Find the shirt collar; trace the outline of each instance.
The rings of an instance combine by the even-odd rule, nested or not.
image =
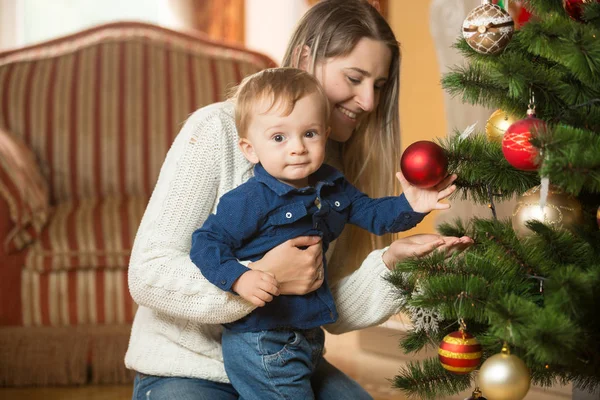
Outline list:
[[[307,187],[298,189],[293,187],[278,180],[269,174],[260,163],[255,165],[254,170],[254,175],[256,180],[264,184],[279,196],[282,196],[294,191],[299,192],[304,192],[308,189],[312,189],[314,187]],[[312,174],[316,182],[315,187],[326,185],[333,186],[335,181],[343,178],[343,174],[336,169],[324,163],[317,171]]]

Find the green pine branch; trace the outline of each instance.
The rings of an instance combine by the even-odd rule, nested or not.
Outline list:
[[[457,174],[458,178],[455,182],[458,189],[455,196],[460,196],[465,200],[470,194],[470,199],[479,204],[486,204],[490,202],[488,188],[494,188],[493,194],[494,199],[501,200],[508,199],[517,194],[521,194],[539,183],[539,178],[536,172],[525,172],[515,170],[504,158],[500,143],[490,142],[482,134],[474,135],[466,139],[461,139],[460,135],[456,135],[440,142],[447,154],[449,162],[449,171]]]
[[[407,366],[401,368],[399,375],[394,378],[394,387],[401,389],[410,398],[433,399],[439,399],[440,396],[446,396],[454,394],[467,389],[471,386],[471,379],[469,375],[454,375],[444,369],[437,358],[433,358],[422,361],[422,363],[409,362]]]

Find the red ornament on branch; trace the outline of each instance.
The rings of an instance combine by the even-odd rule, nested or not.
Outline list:
[[[447,175],[448,161],[444,149],[435,143],[430,141],[417,141],[409,146],[404,152],[401,159],[401,169],[404,176],[411,184],[420,188],[429,188],[434,186],[441,182]]]
[[[441,364],[447,370],[456,374],[466,374],[476,369],[479,365],[482,355],[482,347],[476,338],[461,328],[460,330],[446,335],[439,346],[438,353]]]
[[[530,142],[531,137],[539,131],[546,128],[545,122],[535,117],[534,111],[530,109],[528,112],[528,117],[512,124],[506,131],[503,137],[502,144],[502,149],[504,156],[509,163],[514,167],[521,170],[536,170],[539,165],[539,152]]]
[[[567,13],[571,18],[580,22],[583,22],[582,17],[583,14],[582,5],[588,3],[596,2],[600,2],[600,0],[563,0],[563,4],[564,8]]]

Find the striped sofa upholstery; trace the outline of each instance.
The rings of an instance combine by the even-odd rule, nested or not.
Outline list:
[[[127,266],[133,239],[167,151],[187,116],[198,108],[223,99],[227,89],[249,74],[275,64],[267,56],[215,42],[197,34],[182,33],[143,23],[119,22],[100,26],[36,46],[0,53],[0,128],[21,140],[32,150],[48,186],[51,210],[47,225],[33,242],[22,250],[10,252],[2,245],[0,253],[0,385],[63,384],[94,382],[125,382],[132,376],[124,369],[122,361],[135,308],[127,288]],[[11,228],[7,203],[0,197],[0,244]]]

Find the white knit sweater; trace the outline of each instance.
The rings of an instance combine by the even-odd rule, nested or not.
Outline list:
[[[202,378],[220,382],[228,382],[223,364],[220,340],[222,329],[220,324],[237,320],[252,311],[254,306],[239,297],[223,291],[209,283],[191,261],[189,255],[192,234],[216,208],[218,199],[225,193],[252,177],[252,166],[239,151],[232,103],[218,103],[198,110],[188,119],[169,151],[137,233],[132,252],[128,276],[129,289],[133,298],[139,306],[133,324],[129,346],[125,359],[126,366],[143,374]],[[388,271],[381,259],[382,250],[376,250],[369,255],[357,271],[339,281],[330,283],[339,315],[338,323],[324,327],[331,333],[340,333],[363,328],[381,323],[400,310],[395,289],[382,278]],[[328,256],[334,247],[332,242]]]

